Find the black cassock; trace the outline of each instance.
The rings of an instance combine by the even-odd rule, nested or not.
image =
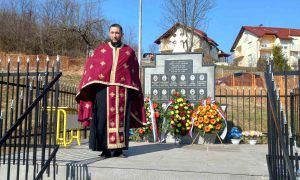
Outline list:
[[[89,147],[91,149],[94,151],[103,151],[108,149],[107,144],[107,107],[108,109],[106,102],[107,104],[107,86],[105,86],[99,90],[96,94],[95,100],[94,102],[93,109],[92,120],[90,128]],[[125,120],[125,147],[121,148],[126,150],[128,149],[129,137],[129,127],[130,119],[131,99],[132,101],[131,92],[133,90],[127,89],[127,96]]]

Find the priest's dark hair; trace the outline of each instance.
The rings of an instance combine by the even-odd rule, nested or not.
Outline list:
[[[123,35],[123,29],[121,25],[119,24],[112,24],[111,26],[110,24],[109,30],[113,27],[118,27]]]

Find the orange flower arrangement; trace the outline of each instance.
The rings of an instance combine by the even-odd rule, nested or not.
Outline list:
[[[138,133],[141,135],[143,135],[145,132],[143,128],[138,128]]]
[[[225,119],[224,115],[222,111],[216,102],[215,102],[212,98],[202,99],[199,106],[195,108],[195,109],[192,116],[193,118],[193,130],[196,131],[203,131],[206,133],[212,133],[216,132],[217,133],[221,131],[222,131],[225,126]]]

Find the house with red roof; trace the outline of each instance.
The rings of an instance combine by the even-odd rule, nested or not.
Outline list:
[[[252,67],[256,67],[257,61],[261,58],[267,59],[272,56],[272,50],[274,46],[282,46],[283,53],[288,60],[288,64],[293,68],[297,67],[297,60],[300,55],[300,29],[282,28],[271,27],[257,26],[242,26],[232,46],[231,51],[233,54],[233,59],[239,66]]]
[[[204,55],[204,63],[209,64],[219,62],[219,53],[223,53],[220,56],[224,62],[228,63],[226,57],[230,56],[217,48],[218,44],[204,32],[198,29],[193,29],[184,25],[180,23],[176,23],[168,30],[156,39],[154,43],[158,44],[160,53],[172,53],[195,52],[202,52]]]

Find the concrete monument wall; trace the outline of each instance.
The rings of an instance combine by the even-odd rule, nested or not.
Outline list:
[[[174,90],[179,91],[189,100],[192,102],[196,102],[202,98],[207,96],[214,97],[215,95],[215,65],[203,65],[203,53],[174,53],[172,54],[157,54],[155,57],[155,62],[153,66],[143,67],[145,68],[144,81],[144,88],[145,96],[150,96],[153,100],[157,100],[162,102],[166,102],[171,98],[171,94]]]

